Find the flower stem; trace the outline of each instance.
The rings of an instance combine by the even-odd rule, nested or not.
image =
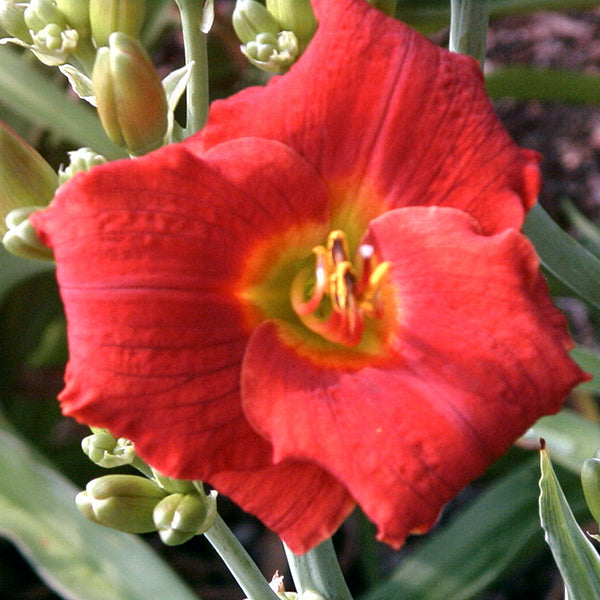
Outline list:
[[[204,533],[205,536],[223,560],[249,600],[281,600],[269,586],[266,580],[239,541],[234,535],[219,515],[216,515],[214,523],[210,529]]]
[[[208,87],[208,64],[206,35],[201,28],[203,21],[204,8],[205,0],[176,0],[181,16],[185,58],[186,64],[193,63],[190,78],[187,87],[187,117],[184,132],[186,137],[200,130],[205,124],[207,119],[209,102]]]
[[[310,592],[316,593],[325,600],[353,600],[340,568],[331,540],[329,539],[302,556],[295,555],[288,547],[284,546],[292,575],[298,594],[300,595]]]
[[[490,0],[451,0],[451,13],[449,50],[472,56],[479,61],[482,66],[485,56],[487,29],[489,20]]]

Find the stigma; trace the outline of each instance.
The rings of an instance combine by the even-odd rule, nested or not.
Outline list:
[[[326,245],[314,247],[312,252],[315,258],[314,271],[306,267],[296,275],[291,288],[291,303],[296,313],[304,325],[329,341],[347,346],[355,346],[361,341],[365,327],[366,318],[380,319],[383,315],[383,304],[381,296],[381,289],[390,267],[390,262],[377,263],[372,245],[363,244],[357,249],[356,268],[350,260],[346,236],[341,230],[334,230],[328,236]]]

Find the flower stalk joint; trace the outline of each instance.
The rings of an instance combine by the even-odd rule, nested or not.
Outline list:
[[[149,57],[139,42],[125,33],[115,32],[109,38],[109,45],[98,50],[92,78],[99,116],[106,132],[113,142],[128,149],[131,154],[136,155],[144,154],[161,146],[168,128],[168,106],[165,92],[158,75]]]
[[[168,494],[154,482],[143,477],[132,475],[108,475],[90,481],[85,490],[76,496],[76,504],[81,513],[91,521],[108,527],[129,533],[145,533],[157,530],[152,517],[154,507]]]

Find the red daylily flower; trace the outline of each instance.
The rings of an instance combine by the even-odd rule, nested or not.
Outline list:
[[[133,440],[141,457],[167,475],[208,481],[278,533],[296,553],[304,552],[330,535],[358,503],[379,529],[379,538],[398,547],[409,533],[426,531],[446,502],[512,444],[538,417],[557,411],[569,390],[586,377],[567,355],[570,343],[561,314],[552,306],[533,248],[518,230],[540,187],[536,154],[515,147],[493,113],[474,60],[445,51],[360,0],[313,0],[320,27],[305,54],[287,75],[275,78],[266,87],[249,89],[213,106],[206,129],[198,136],[138,159],[114,162],[75,177],[59,190],[49,209],[31,217],[42,239],[55,250],[59,283],[67,314],[70,356],[61,403],[65,413]]]

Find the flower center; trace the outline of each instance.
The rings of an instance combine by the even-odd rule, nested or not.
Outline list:
[[[358,247],[358,271],[350,261],[346,237],[342,231],[336,230],[329,234],[326,246],[318,246],[313,249],[315,264],[314,270],[306,268],[299,271],[292,282],[290,297],[294,310],[305,326],[329,341],[347,346],[355,346],[361,341],[365,327],[365,317],[379,319],[383,317],[383,304],[381,298],[381,288],[390,266],[389,262],[376,263],[373,247],[365,244]]]

